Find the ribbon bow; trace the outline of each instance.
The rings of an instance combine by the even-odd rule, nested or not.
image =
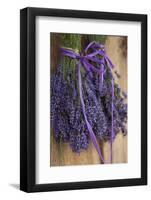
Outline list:
[[[72,59],[76,59],[77,60],[78,76],[78,82],[80,98],[81,103],[82,107],[82,110],[87,128],[88,129],[89,135],[96,150],[97,151],[101,161],[104,163],[107,163],[104,159],[98,143],[96,137],[90,124],[87,118],[84,100],[83,101],[82,89],[81,76],[81,72],[80,68],[82,67],[86,70],[85,71],[90,73],[90,76],[92,72],[93,72],[99,75],[99,89],[101,92],[103,84],[104,76],[104,75],[107,65],[112,72],[113,65],[111,61],[106,54],[104,47],[104,45],[102,45],[94,41],[88,44],[88,45],[81,54],[78,53],[73,50],[69,49],[63,48],[60,49],[61,53],[61,55],[69,57]],[[111,111],[111,128],[110,147],[110,164],[112,161],[112,144],[114,136],[115,136],[113,128],[113,109],[114,89],[114,80],[112,75],[112,92]],[[88,51],[92,51],[89,54]],[[95,65],[91,63],[95,63],[97,65]],[[96,56],[100,56],[99,58]]]

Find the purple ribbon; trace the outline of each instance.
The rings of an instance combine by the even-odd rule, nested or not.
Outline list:
[[[113,118],[113,111],[114,107],[113,103],[114,97],[114,80],[112,75],[112,92],[111,111],[111,128],[110,147],[110,161],[108,162],[104,160],[103,156],[98,143],[96,137],[90,124],[87,118],[85,106],[82,93],[81,73],[81,72],[80,68],[83,67],[86,71],[87,72],[93,72],[98,74],[99,76],[99,89],[101,92],[103,86],[104,74],[106,70],[105,68],[108,67],[112,73],[112,68],[114,67],[111,61],[107,56],[104,47],[104,45],[102,45],[94,41],[88,44],[88,45],[81,54],[76,53],[74,50],[63,48],[60,49],[61,53],[61,55],[69,57],[77,60],[78,76],[78,82],[80,98],[81,103],[82,107],[82,110],[86,124],[90,137],[95,148],[99,155],[100,159],[103,163],[107,163],[112,162],[112,146],[113,140],[115,136],[114,132],[113,123],[114,119]],[[89,63],[92,62],[96,63],[97,67],[96,68],[93,64]],[[96,57],[98,56],[99,54],[101,58]],[[88,53],[89,50],[92,53]]]

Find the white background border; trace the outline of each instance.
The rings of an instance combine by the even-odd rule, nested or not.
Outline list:
[[[99,20],[69,19],[46,17],[38,17],[36,20],[36,77],[37,80],[36,85],[36,98],[37,102],[36,107],[36,146],[36,183],[47,183],[64,182],[79,181],[102,180],[129,178],[136,178],[140,177],[140,101],[140,52],[141,46],[140,41],[140,23],[128,22],[107,21]],[[51,167],[50,166],[50,96],[49,98],[50,92],[50,32],[60,32],[81,33],[123,35],[128,35],[128,164],[101,165],[81,166]]]

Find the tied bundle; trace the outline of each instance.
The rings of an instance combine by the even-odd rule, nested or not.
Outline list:
[[[126,126],[127,120],[127,105],[125,101],[127,97],[126,93],[122,91],[119,85],[114,81],[113,70],[114,66],[109,58],[106,54],[104,46],[92,41],[84,50],[83,52],[79,53],[71,49],[63,48],[60,49],[60,53],[62,57],[67,57],[76,61],[74,70],[68,66],[68,70],[66,70],[64,74],[63,66],[59,65],[55,73],[51,77],[51,122],[54,130],[54,134],[56,141],[68,142],[74,152],[79,152],[88,148],[89,142],[91,140],[102,162],[105,163],[112,162],[112,143],[117,133],[121,131],[124,135],[127,134]],[[110,157],[109,161],[105,161],[98,143],[98,140],[108,140],[110,143]]]

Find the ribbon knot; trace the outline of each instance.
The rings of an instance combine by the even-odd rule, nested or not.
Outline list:
[[[80,68],[82,67],[86,70],[85,71],[91,73],[89,74],[93,74],[91,72],[98,74],[99,76],[100,83],[99,84],[99,90],[101,91],[102,89],[104,77],[104,73],[106,72],[106,67],[108,67],[112,72],[113,65],[111,61],[106,54],[105,50],[104,45],[97,43],[94,41],[90,43],[87,46],[82,53],[78,53],[73,50],[65,48],[61,48],[60,50],[62,56],[66,56],[72,59],[76,59],[77,61],[78,75],[78,82],[80,98],[81,103],[82,107],[82,110],[85,121],[89,134],[90,137],[96,150],[97,151],[101,161],[104,163],[108,163],[108,162],[104,160],[104,159],[95,135],[91,126],[87,118],[84,100],[83,99],[82,91],[81,72]],[[113,123],[114,119],[113,118],[113,109],[114,89],[114,80],[112,75],[112,89],[111,114],[111,128],[110,147],[110,164],[112,161],[112,144],[114,136]],[[89,51],[90,53],[87,52]]]
[[[81,62],[83,62],[85,58],[83,55],[79,55],[78,57]]]

